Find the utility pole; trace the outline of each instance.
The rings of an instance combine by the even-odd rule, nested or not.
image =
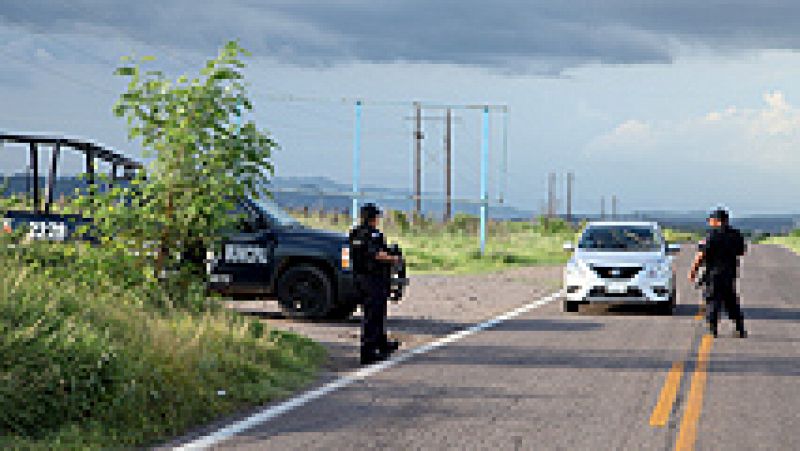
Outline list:
[[[605,207],[605,196],[601,196],[601,205],[600,212],[601,220],[604,220],[606,216]]]
[[[547,211],[547,215],[548,219],[552,219],[555,214],[555,192],[556,178],[556,174],[552,172],[548,174],[548,190]]]
[[[422,181],[421,158],[423,133],[422,130],[422,110],[420,102],[415,102],[416,117],[415,118],[415,130],[414,135],[415,143],[414,166],[415,164],[414,181],[415,203],[415,212],[418,217],[421,213],[421,195]]]
[[[450,220],[452,216],[452,204],[451,200],[452,196],[452,169],[451,165],[452,161],[452,112],[449,107],[446,111],[445,144],[446,159],[445,166],[445,195],[446,197],[444,215],[444,221],[446,222]]]
[[[567,185],[566,190],[566,218],[567,222],[572,223],[572,185],[574,178],[574,173],[568,172],[566,181]]]
[[[617,218],[617,197],[616,195],[612,195],[612,207],[611,205],[612,210],[611,214],[612,216],[612,220],[616,220]]]

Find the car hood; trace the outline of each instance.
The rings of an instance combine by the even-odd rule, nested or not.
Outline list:
[[[305,239],[319,241],[325,241],[339,243],[344,243],[348,242],[348,235],[340,232],[304,227],[285,227],[280,229],[280,234],[293,239]]]
[[[582,261],[590,265],[607,266],[644,266],[650,264],[655,264],[670,259],[662,252],[609,252],[585,251],[580,249],[575,252],[574,259]]]

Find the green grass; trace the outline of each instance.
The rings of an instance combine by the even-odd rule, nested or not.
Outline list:
[[[769,237],[760,242],[766,244],[771,244],[782,245],[792,250],[796,253],[800,254],[800,235],[792,235],[788,236],[777,236]]]
[[[473,273],[498,270],[522,266],[564,264],[569,257],[569,253],[563,251],[563,242],[576,240],[576,232],[568,228],[564,222],[556,220],[547,225],[527,222],[489,221],[485,255],[480,257],[477,218],[459,215],[448,225],[429,221],[419,221],[417,227],[407,226],[401,213],[390,211],[381,226],[389,243],[396,242],[402,247],[410,273]],[[315,213],[306,217],[298,211],[293,214],[304,224],[312,227],[345,232],[349,229],[351,219],[341,215],[337,216]],[[665,239],[672,242],[698,241],[702,236],[697,233],[664,229]]]
[[[663,231],[665,240],[672,243],[689,242],[698,242],[703,238],[703,234],[699,232],[695,232],[681,231],[673,229],[665,228]]]
[[[416,227],[408,226],[391,211],[381,226],[388,243],[396,243],[400,245],[406,258],[408,270],[411,274],[430,273],[473,273],[499,270],[514,267],[565,263],[570,255],[562,250],[563,242],[575,239],[575,233],[558,220],[548,227],[528,222],[491,221],[488,229],[485,256],[479,255],[478,219],[460,215],[447,225],[424,220]],[[300,214],[294,215],[305,224],[312,227],[345,232],[350,228],[350,218],[341,216],[336,221],[332,215],[313,214],[307,218]]]
[[[196,309],[174,309],[164,291],[146,283],[134,261],[80,244],[52,244],[40,243],[8,249],[8,239],[0,238],[0,372],[0,449],[104,448],[134,447],[152,444],[224,415],[287,395],[312,381],[326,353],[320,345],[298,335],[265,328],[262,324],[224,310],[198,288],[191,296]]]

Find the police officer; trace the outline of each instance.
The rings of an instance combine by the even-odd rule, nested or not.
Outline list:
[[[363,297],[363,310],[361,344],[361,364],[368,364],[383,360],[399,347],[399,342],[388,340],[385,331],[385,321],[387,313],[387,301],[390,291],[390,275],[391,265],[399,262],[399,257],[387,253],[387,247],[382,234],[377,228],[381,212],[374,204],[368,203],[361,208],[360,217],[360,224],[352,229],[349,236],[355,281]]]
[[[747,336],[736,290],[738,259],[745,251],[744,239],[740,232],[729,225],[729,217],[726,210],[719,208],[712,212],[708,219],[709,231],[705,239],[701,243],[690,270],[689,275],[690,281],[694,281],[701,265],[705,265],[706,272],[704,278],[704,296],[707,306],[707,319],[710,333],[716,337],[720,310],[724,306],[730,319],[735,322],[736,330],[734,335],[743,338]]]

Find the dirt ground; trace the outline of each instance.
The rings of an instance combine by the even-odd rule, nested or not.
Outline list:
[[[557,290],[561,283],[562,266],[541,266],[511,269],[489,274],[469,275],[413,275],[401,303],[389,303],[387,329],[390,336],[402,342],[401,350],[415,347],[439,337],[493,317]],[[281,313],[275,301],[237,301],[228,303],[229,307],[244,313],[262,317],[269,327],[296,332],[314,339],[328,348],[330,358],[325,368],[326,375],[330,376],[358,367],[361,312],[344,321],[302,321],[286,319]]]

